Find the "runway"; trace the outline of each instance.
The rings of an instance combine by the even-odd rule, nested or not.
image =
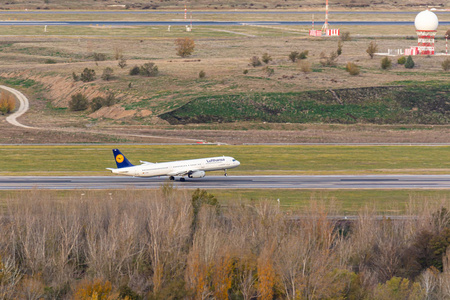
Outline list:
[[[199,188],[204,189],[450,189],[450,175],[331,175],[328,176],[208,176],[198,179],[187,179],[186,182],[174,181],[174,188],[193,189]],[[76,177],[36,176],[0,176],[0,190],[45,189],[57,190],[88,189],[151,189],[158,188],[167,181],[167,177],[147,178],[139,178],[116,176],[80,176]]]
[[[0,21],[0,26],[82,26],[90,26],[94,25],[103,26],[181,26],[185,26],[191,24],[195,26],[224,26],[265,25],[275,26],[273,25],[293,26],[295,25],[310,26],[312,21],[229,21],[149,21],[97,21],[92,21]],[[341,25],[364,26],[372,25],[405,26],[413,26],[415,22],[409,21],[333,21],[332,25]],[[450,25],[450,22],[446,21],[442,21],[438,24],[442,26]],[[324,22],[316,22],[317,26],[322,25]]]

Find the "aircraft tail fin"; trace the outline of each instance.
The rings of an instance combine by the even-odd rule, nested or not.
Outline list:
[[[114,157],[118,168],[130,167],[133,166],[128,160],[120,151],[119,149],[113,149],[112,152],[113,150]]]

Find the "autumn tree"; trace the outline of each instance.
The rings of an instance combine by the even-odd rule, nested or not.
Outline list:
[[[15,105],[16,101],[14,96],[10,93],[6,92],[2,92],[0,96],[0,111],[3,115],[11,112],[15,109]]]
[[[193,39],[191,38],[179,38],[175,40],[176,50],[177,52],[175,53],[179,56],[184,57],[191,56],[194,51],[195,47],[195,43]]]
[[[372,41],[369,44],[367,49],[366,50],[366,51],[370,57],[372,60],[375,54],[378,50],[378,44],[377,46],[376,42]]]
[[[268,249],[266,249],[257,260],[258,279],[258,283],[257,288],[259,299],[265,300],[269,300],[273,299],[274,294],[274,290],[276,283],[276,274],[271,256],[271,251]]]

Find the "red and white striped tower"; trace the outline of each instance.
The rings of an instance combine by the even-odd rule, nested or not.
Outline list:
[[[328,4],[328,0],[326,0],[326,8],[325,21],[322,28],[322,32],[326,33],[326,31],[328,28],[328,10],[329,6]]]
[[[447,35],[445,36],[446,40],[446,55],[448,55],[448,37],[450,36]]]
[[[434,38],[436,34],[438,25],[438,19],[436,15],[432,12],[427,10],[421,12],[416,16],[415,21],[416,32],[418,37],[418,54],[425,55],[435,55],[435,43]]]

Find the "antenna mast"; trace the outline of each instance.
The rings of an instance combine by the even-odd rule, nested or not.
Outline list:
[[[326,8],[325,21],[322,28],[322,32],[326,32],[326,31],[328,28],[328,9],[329,5],[328,4],[328,0],[326,0]]]

